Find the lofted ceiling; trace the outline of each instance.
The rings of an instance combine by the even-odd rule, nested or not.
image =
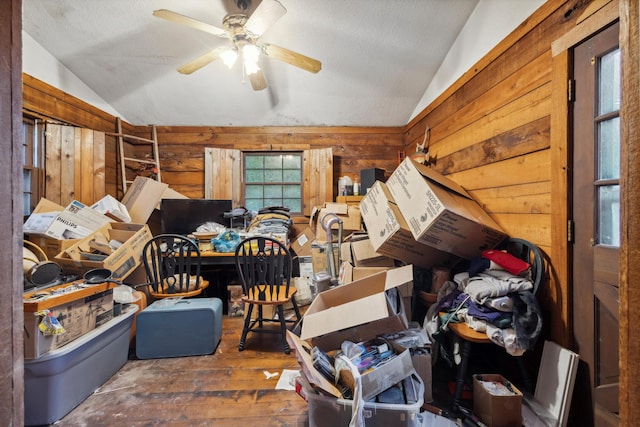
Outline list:
[[[62,65],[62,69],[73,74],[124,119],[133,124],[204,126],[403,126],[414,116],[444,62],[451,61],[451,51],[478,4],[489,4],[484,10],[495,12],[476,18],[481,20],[479,38],[492,30],[492,20],[516,16],[517,21],[510,23],[512,30],[544,1],[530,0],[278,0],[287,11],[260,37],[259,42],[274,44],[322,61],[322,70],[314,74],[272,58],[261,57],[260,64],[267,83],[266,89],[255,92],[238,64],[229,70],[219,59],[190,74],[180,74],[176,69],[210,49],[230,43],[227,39],[152,16],[155,9],[167,9],[219,27],[226,14],[238,12],[235,0],[165,0],[143,1],[121,0],[23,0],[23,31]],[[34,74],[46,75],[50,67],[32,66]],[[33,64],[34,53],[25,52],[25,63]],[[253,0],[249,14],[261,3]]]

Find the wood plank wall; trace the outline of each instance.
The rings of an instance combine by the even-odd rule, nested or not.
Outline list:
[[[204,198],[204,151],[206,147],[228,148],[248,151],[277,150],[287,149],[298,150],[333,147],[334,186],[337,192],[337,181],[340,176],[348,175],[353,179],[359,176],[360,170],[375,167],[384,169],[390,174],[398,164],[398,151],[402,149],[402,129],[398,127],[219,127],[194,127],[158,126],[157,131],[160,150],[160,159],[162,178],[175,190],[191,198]]]
[[[422,141],[426,126],[430,128],[429,151],[434,160],[432,167],[462,185],[492,216],[510,236],[524,238],[537,244],[551,261],[554,257],[552,243],[550,126],[551,120],[552,57],[551,44],[574,27],[588,1],[551,1],[546,3],[405,127],[404,144],[409,149]],[[547,326],[548,332],[558,342],[568,344],[568,331],[566,327],[566,315],[559,306],[563,298],[554,289],[558,284],[552,281],[543,294],[545,310],[551,321]]]

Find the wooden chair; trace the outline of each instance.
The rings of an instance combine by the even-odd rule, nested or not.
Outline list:
[[[176,234],[161,234],[154,237],[146,243],[143,249],[143,260],[148,281],[150,296],[156,299],[171,297],[192,297],[200,294],[210,284],[200,276],[201,260],[200,253],[197,243],[187,237]]]
[[[459,337],[461,341],[460,355],[461,357],[456,376],[456,382],[452,406],[453,410],[457,411],[459,407],[464,387],[472,344],[493,344],[486,333],[476,331],[463,322],[449,322],[448,329]],[[532,243],[522,239],[515,238],[511,238],[506,241],[505,249],[509,253],[529,263],[531,267],[531,278],[533,285],[532,291],[535,295],[543,279],[545,269],[543,256],[538,247]],[[527,391],[531,391],[532,387],[522,357],[516,357],[521,373],[523,379],[524,387]]]
[[[280,241],[267,237],[258,236],[245,239],[237,247],[235,253],[235,262],[243,290],[242,300],[248,308],[245,314],[244,325],[238,349],[242,352],[248,332],[271,333],[280,334],[286,355],[290,353],[290,348],[286,339],[287,323],[297,324],[300,320],[301,315],[294,297],[297,291],[295,287],[291,286],[292,258],[290,252]],[[284,314],[284,305],[291,303],[297,319],[287,320]],[[277,314],[277,320],[262,312],[265,306],[275,307]],[[276,329],[267,327],[266,323],[279,323],[280,328]],[[252,319],[254,307],[257,307],[256,317]]]

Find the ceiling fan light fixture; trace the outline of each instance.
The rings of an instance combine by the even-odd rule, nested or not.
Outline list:
[[[220,57],[225,65],[230,69],[232,68],[236,61],[238,56],[236,49],[230,49],[220,54]]]
[[[243,61],[246,75],[250,75],[259,71],[258,61],[260,53],[260,49],[253,44],[247,43],[242,48]]]

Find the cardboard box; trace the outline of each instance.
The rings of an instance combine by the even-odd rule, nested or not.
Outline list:
[[[358,231],[362,229],[362,220],[359,207],[340,203],[336,203],[326,202],[323,207],[313,207],[309,225],[314,234],[317,241],[325,242],[328,241],[327,234],[322,225],[322,218],[331,213],[336,214],[342,222],[343,232],[352,231]],[[333,223],[331,229],[335,232],[340,229],[338,223]]]
[[[477,374],[473,376],[473,413],[483,422],[492,427],[520,427],[522,424],[522,393],[512,384],[500,375],[494,374]],[[505,386],[514,392],[506,394],[492,394],[489,388],[483,385],[482,381],[494,382]],[[503,392],[506,387],[499,387]]]
[[[46,255],[49,260],[53,260],[56,255],[73,245],[77,243],[81,239],[66,239],[62,240],[44,236],[38,235],[27,235],[27,239],[38,246],[44,251]]]
[[[160,210],[160,203],[162,199],[168,199],[187,198],[187,197],[169,188],[167,184],[145,177],[137,176],[122,199],[122,203],[127,207],[132,223],[145,224],[148,222],[155,210]]]
[[[458,259],[456,256],[415,240],[406,222],[385,183],[378,181],[370,189],[360,204],[361,212],[373,250],[379,254],[427,269],[437,265],[450,265]]]
[[[111,195],[107,195],[101,199],[93,205],[92,204],[91,208],[111,218],[116,221],[127,222],[127,223],[131,222],[131,218],[125,205],[120,202]]]
[[[493,248],[507,236],[500,227],[461,186],[426,166],[415,162],[407,157],[391,175],[387,182],[387,186],[409,227],[414,239],[440,250],[468,259],[479,256],[484,249]]]
[[[101,292],[83,296],[56,306],[46,307],[64,328],[64,333],[55,335],[46,335],[40,331],[39,326],[44,317],[41,311],[28,311],[28,307],[25,308],[24,319],[24,359],[33,359],[65,345],[75,340],[90,331],[107,322],[113,318],[113,289],[108,289]]]
[[[409,350],[389,342],[389,344],[394,350],[396,356],[384,364],[374,369],[361,374],[362,397],[365,401],[373,399],[378,394],[410,376],[415,372],[413,367]],[[287,340],[296,353],[303,372],[310,383],[319,387],[335,397],[342,397],[342,392],[331,382],[326,379],[314,366],[310,353],[312,346],[309,342],[301,339],[291,332],[287,330]],[[344,370],[341,383],[353,390],[355,382],[350,372]],[[326,349],[320,347],[328,353],[340,348]],[[368,338],[363,341],[375,338],[375,333]]]
[[[343,253],[350,252],[350,257],[349,258],[355,267],[388,267],[390,268],[395,266],[395,260],[380,253],[375,250],[370,239],[368,238],[352,240],[343,244]]]
[[[354,206],[358,206],[361,201],[363,197],[364,196],[358,195],[352,195],[348,196],[342,195],[340,195],[336,197],[336,203],[345,204]]]
[[[299,257],[311,255],[311,245],[315,238],[315,234],[311,228],[307,227],[304,231],[294,238],[291,243],[291,248]]]
[[[307,340],[323,349],[334,349],[339,348],[343,341],[361,342],[381,334],[399,331],[407,328],[408,323],[401,299],[390,302],[386,295],[385,291],[413,282],[413,267],[409,265],[380,272],[362,279],[327,290],[317,295],[305,313],[300,336],[303,340]]]
[[[367,277],[380,272],[388,270],[391,267],[354,267],[351,263],[347,262],[343,262],[340,271],[340,283],[345,284]]]
[[[23,230],[24,234],[32,234],[59,239],[76,239],[85,237],[103,225],[113,221],[108,217],[74,199],[65,209],[55,203],[43,198],[39,202],[34,211],[25,222],[23,226]]]
[[[112,279],[121,280],[127,277],[142,261],[142,250],[144,246],[152,237],[149,227],[145,224],[111,222],[103,226],[96,231],[60,253],[54,259],[62,268],[65,272],[73,274],[83,274],[90,269],[99,268],[106,268],[112,271]],[[93,250],[89,245],[97,236],[108,241],[114,240],[122,242],[121,246],[105,258],[101,260],[92,260],[86,258]]]

